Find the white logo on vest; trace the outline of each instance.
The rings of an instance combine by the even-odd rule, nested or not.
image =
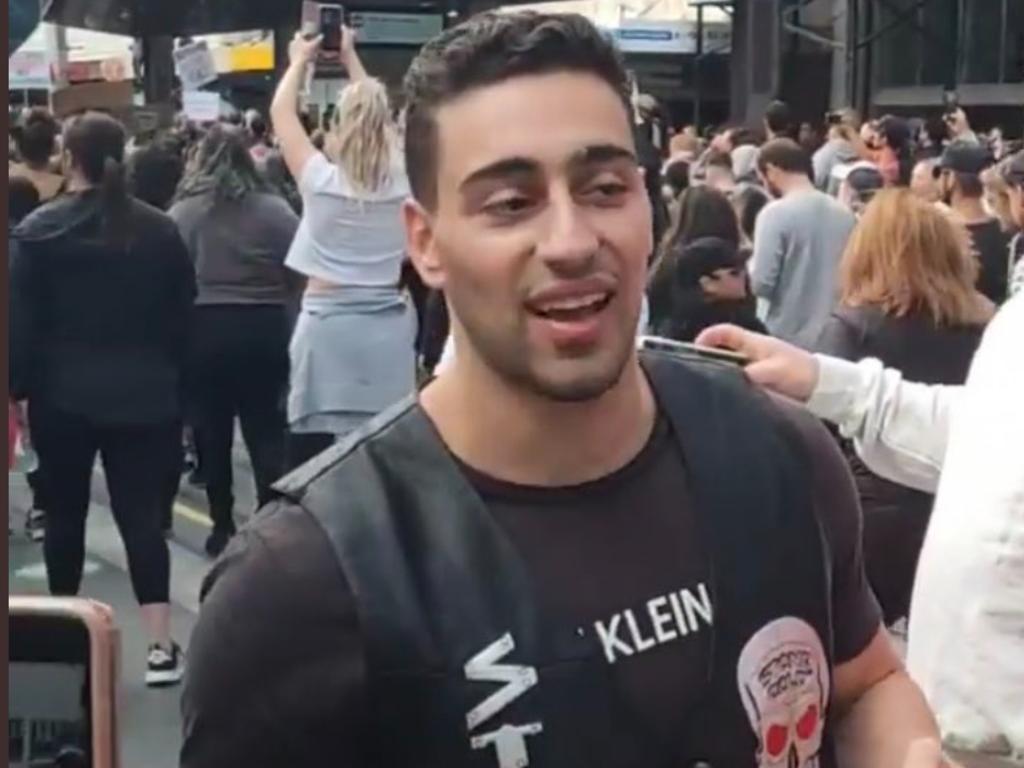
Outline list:
[[[516,648],[511,634],[506,634],[468,661],[465,666],[465,673],[468,680],[505,684],[501,688],[467,713],[467,726],[471,732],[483,723],[496,715],[538,683],[538,677],[535,667],[529,666],[497,663]],[[499,768],[525,768],[529,763],[526,738],[544,731],[541,721],[522,725],[506,724],[492,731],[470,737],[472,749],[495,748]]]
[[[799,618],[787,617],[775,620],[761,629],[748,641],[739,658],[737,672],[739,692],[752,727],[758,738],[758,768],[818,768],[831,680],[821,639],[811,626]]]

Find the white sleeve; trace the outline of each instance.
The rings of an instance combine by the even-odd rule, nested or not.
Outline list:
[[[818,354],[819,382],[807,405],[817,416],[835,423],[843,436],[853,440],[858,455],[873,472],[896,482],[929,492],[935,492],[946,451],[951,413],[962,396],[963,388],[905,382],[898,371],[884,368],[878,360],[868,359],[854,363]]]
[[[954,415],[948,454],[916,574],[909,624],[908,669],[926,696],[947,742],[968,749],[1007,748],[1024,755],[1024,446],[1024,295],[1007,301],[990,325],[973,363],[962,400]]]

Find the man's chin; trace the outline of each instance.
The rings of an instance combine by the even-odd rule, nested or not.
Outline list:
[[[622,361],[572,360],[560,361],[533,372],[528,385],[535,393],[555,402],[572,403],[581,403],[599,399],[619,384],[632,358],[628,353]]]

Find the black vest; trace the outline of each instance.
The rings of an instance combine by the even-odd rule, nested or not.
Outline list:
[[[680,717],[685,756],[666,755],[620,698],[599,640],[553,618],[532,575],[458,468],[425,413],[411,400],[282,481],[277,488],[312,514],[326,531],[357,602],[366,655],[368,690],[368,763],[376,768],[490,768],[528,765],[537,768],[647,768],[697,766],[744,768],[757,766],[759,748],[794,750],[798,726],[793,716],[781,723],[762,695],[796,696],[829,691],[832,661],[830,567],[822,532],[811,504],[811,467],[800,440],[764,396],[724,365],[651,353],[642,359],[657,399],[680,444],[711,565],[712,655],[700,704]],[[750,687],[738,682],[738,665],[753,635],[779,620],[811,629],[823,657],[817,667],[801,645],[760,643]],[[826,726],[818,765],[834,766],[830,734]]]

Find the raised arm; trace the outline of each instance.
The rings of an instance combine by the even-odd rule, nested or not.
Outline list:
[[[342,28],[342,39],[340,55],[342,63],[348,73],[350,80],[354,82],[368,78],[369,76],[355,49],[355,33],[347,26]]]
[[[320,46],[320,37],[308,40],[298,32],[289,45],[289,66],[277,87],[271,106],[270,114],[274,131],[277,136],[283,157],[293,177],[298,180],[307,161],[317,152],[299,118],[297,109],[299,94],[308,68],[313,61]]]

